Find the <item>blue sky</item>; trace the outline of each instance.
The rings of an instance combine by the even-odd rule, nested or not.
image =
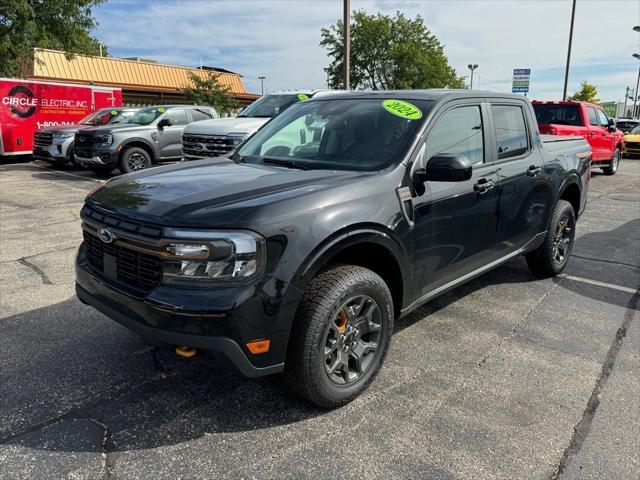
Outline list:
[[[259,75],[266,75],[265,90],[300,88],[323,88],[327,83],[323,69],[329,62],[325,51],[319,47],[321,28],[333,24],[342,14],[342,0],[154,0],[109,0],[94,11],[100,25],[94,34],[109,47],[111,55],[151,58],[163,63],[191,66],[202,64],[226,68],[241,73],[249,91],[260,92]],[[557,99],[562,93],[571,7],[571,0],[430,0],[396,1],[352,0],[352,9],[393,14],[397,9],[410,16],[421,15],[427,25],[443,44],[450,62],[460,75],[468,75],[467,64],[472,62],[480,65],[474,76],[474,87],[499,91],[509,91],[513,68],[528,68],[532,69],[530,98]],[[634,52],[640,52],[640,34],[632,31],[632,26],[640,24],[640,0],[578,0],[569,87],[572,93],[583,79],[598,85],[601,100],[623,100],[626,86],[635,87],[640,61],[631,57]]]

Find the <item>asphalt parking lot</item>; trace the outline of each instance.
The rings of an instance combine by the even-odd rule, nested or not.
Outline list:
[[[441,297],[398,322],[384,370],[365,394],[341,409],[323,412],[287,394],[279,377],[248,380],[145,345],[134,334],[81,303],[74,296],[73,256],[82,238],[78,214],[85,194],[99,178],[89,172],[57,171],[35,163],[0,165],[0,479],[206,479],[268,478],[601,479],[636,479],[640,477],[640,174],[640,160],[624,160],[614,178],[594,170],[586,213],[580,220],[573,255],[564,276],[551,280],[535,280],[520,258]]]

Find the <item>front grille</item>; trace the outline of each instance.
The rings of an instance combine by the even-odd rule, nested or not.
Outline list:
[[[76,133],[75,138],[75,143],[78,145],[91,145],[102,142],[103,140],[101,136],[96,136],[86,133]]]
[[[145,292],[149,292],[159,285],[162,275],[162,264],[160,259],[150,255],[132,250],[122,246],[103,243],[99,238],[84,230],[83,234],[84,240],[83,245],[87,260],[94,269],[108,276],[112,276],[109,272],[115,271],[115,279],[125,284]],[[115,259],[114,270],[105,265],[105,254]]]
[[[200,156],[204,157],[211,156],[221,156],[233,150],[237,138],[227,136],[223,136],[184,134],[182,144],[183,154],[188,155]]]
[[[160,227],[128,219],[124,219],[110,212],[98,209],[85,204],[81,211],[81,218],[88,221],[93,224],[98,224],[102,226],[112,227],[141,236],[156,239],[161,238],[164,230]]]
[[[640,142],[625,142],[625,144],[626,148],[635,149],[640,149]]]
[[[53,133],[49,132],[35,132],[34,137],[34,145],[37,146],[44,147],[52,145],[53,141]]]

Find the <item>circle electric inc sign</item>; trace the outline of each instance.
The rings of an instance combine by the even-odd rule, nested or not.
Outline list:
[[[34,96],[33,92],[26,86],[18,85],[12,88],[8,93],[8,95],[2,98],[2,104],[10,107],[10,111],[15,115],[21,118],[28,118],[36,112],[37,100]]]

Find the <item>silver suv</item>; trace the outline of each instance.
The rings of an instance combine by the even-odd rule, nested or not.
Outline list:
[[[181,138],[183,130],[187,124],[196,121],[217,118],[217,114],[213,108],[206,106],[182,105],[166,105],[149,107],[140,109],[124,123],[114,126],[96,127],[79,131],[75,137],[74,153],[76,162],[94,171],[104,173],[112,171],[117,166],[122,173],[145,169],[160,161],[179,160],[182,156]]]
[[[119,107],[108,107],[94,112],[85,117],[76,124],[68,125],[62,125],[39,129],[34,134],[34,140],[33,157],[37,159],[44,160],[55,165],[63,165],[69,162],[74,163],[73,145],[75,133],[81,130],[96,126],[113,125],[119,124],[124,122],[138,110],[137,108]]]
[[[272,118],[281,113],[293,104],[313,97],[336,92],[328,90],[293,90],[276,92],[264,96],[257,100],[241,111],[239,115],[233,118],[226,118],[197,122],[190,125],[184,130],[182,141],[183,160],[192,160],[223,155],[230,152]]]

